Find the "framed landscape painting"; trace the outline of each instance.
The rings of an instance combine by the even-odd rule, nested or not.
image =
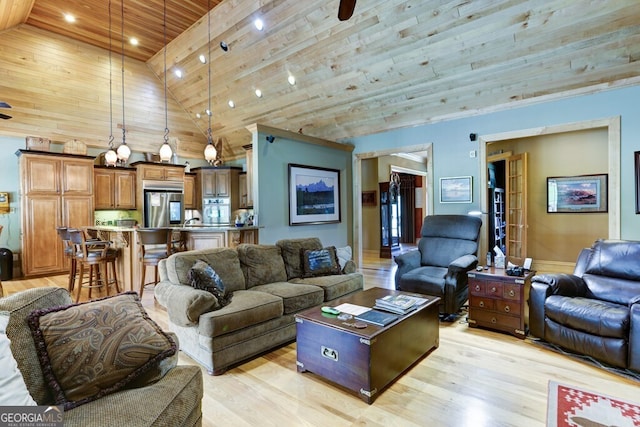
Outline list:
[[[326,223],[337,223],[341,221],[340,206],[340,170],[294,164],[289,164],[289,225],[321,224]]]
[[[608,212],[608,174],[599,174],[597,175],[587,175],[563,177],[547,177],[547,213],[583,213]]]
[[[472,176],[462,176],[460,177],[452,177],[440,178],[440,203],[472,203]]]

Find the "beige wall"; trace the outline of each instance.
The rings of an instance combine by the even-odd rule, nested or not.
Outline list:
[[[540,260],[551,260],[563,262],[574,262],[581,248],[591,246],[594,240],[608,237],[608,213],[547,213],[546,198],[546,177],[598,174],[606,174],[608,169],[607,128],[596,129],[517,139],[492,143],[487,146],[487,153],[491,154],[500,151],[513,151],[513,154],[528,152],[528,233],[527,256]]]

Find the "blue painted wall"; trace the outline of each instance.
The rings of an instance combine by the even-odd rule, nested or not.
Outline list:
[[[479,179],[479,158],[469,158],[469,150],[478,150],[478,142],[470,142],[469,133],[474,132],[483,135],[620,116],[621,120],[621,169],[620,173],[621,191],[621,238],[625,239],[640,240],[640,215],[635,214],[634,151],[640,151],[640,110],[638,103],[640,96],[640,86],[635,86],[547,102],[465,118],[397,130],[374,135],[344,140],[355,145],[354,154],[383,150],[426,143],[433,143],[434,179],[437,184],[440,177],[465,175],[473,175],[475,184],[473,198],[476,207],[480,196]],[[470,205],[452,204],[440,204],[436,197],[434,203],[434,214],[467,213]],[[566,162],[580,162],[580,152],[571,158],[566,158]]]

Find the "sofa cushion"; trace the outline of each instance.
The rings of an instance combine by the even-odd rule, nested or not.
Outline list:
[[[441,296],[443,295],[445,283],[445,277],[448,270],[446,267],[424,266],[412,270],[401,277],[400,282],[402,291],[423,293],[428,295]]]
[[[257,291],[268,293],[283,299],[284,314],[292,314],[304,309],[319,305],[324,301],[324,291],[321,287],[305,284],[300,284],[285,282],[278,282],[257,286],[250,290]]]
[[[57,404],[63,404],[67,410],[120,390],[151,368],[177,351],[176,343],[152,321],[143,308],[135,291],[88,302],[34,311],[27,317],[44,374]]]
[[[40,405],[52,405],[54,401],[43,374],[37,354],[35,344],[27,320],[28,315],[34,310],[70,304],[72,302],[69,292],[65,289],[57,287],[48,287],[44,288],[35,288],[16,293],[0,299],[0,310],[11,312],[6,331],[11,343],[12,352],[29,391],[34,400]]]
[[[580,297],[568,297],[556,295],[552,295],[545,300],[545,313],[548,318],[561,325],[593,335],[604,337],[621,338],[628,338],[630,323],[628,307],[604,301]]]
[[[303,266],[302,255],[305,250],[318,250],[323,248],[322,244],[319,238],[312,237],[314,238],[283,239],[276,242],[276,246],[280,247],[285,266],[287,277],[286,281],[295,278],[303,277]]]
[[[3,369],[0,369],[0,390],[3,390],[0,394],[0,406],[33,406],[37,405],[29,393],[21,373],[18,368],[10,347],[10,341],[6,334],[6,330],[9,320],[9,312],[0,312],[0,365]]]
[[[303,255],[303,267],[304,277],[311,277],[336,274],[340,274],[341,270],[337,256],[335,247],[331,246],[326,248],[318,250],[304,250]]]
[[[364,280],[362,273],[353,273],[349,274],[344,274],[314,277],[310,278],[302,278],[292,279],[289,283],[295,283],[313,285],[322,288],[324,291],[324,301],[329,301],[363,289]]]
[[[245,289],[245,282],[243,273],[240,267],[237,251],[231,248],[217,248],[211,249],[180,252],[172,255],[166,259],[165,263],[167,279],[172,282],[190,286],[190,281],[188,277],[189,270],[198,259],[207,262],[214,270],[218,275],[224,284],[227,292],[232,292],[241,289]]]
[[[198,333],[203,336],[210,337],[214,337],[222,335],[273,319],[283,315],[283,299],[267,293],[250,290],[242,290],[234,292],[233,302],[219,310],[206,313],[200,315],[198,325]]]
[[[286,281],[287,279],[284,262],[282,257],[280,248],[274,245],[240,244],[237,248],[238,255],[243,273],[245,278],[246,288],[249,289],[255,286],[276,282]]]
[[[191,285],[193,288],[204,290],[214,295],[217,303],[212,309],[218,309],[226,305],[231,301],[232,293],[226,293],[224,284],[218,275],[209,264],[199,259],[191,268],[188,275],[190,279]]]

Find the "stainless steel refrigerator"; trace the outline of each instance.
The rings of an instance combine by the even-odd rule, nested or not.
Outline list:
[[[184,223],[184,199],[182,183],[158,182],[145,182],[143,183],[144,195],[144,227],[151,228],[176,226]]]

